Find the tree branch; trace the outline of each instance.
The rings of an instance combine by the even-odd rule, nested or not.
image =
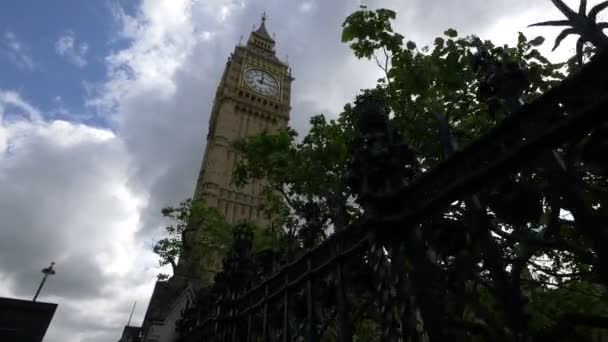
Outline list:
[[[592,297],[599,299],[605,298],[601,295],[594,294],[589,292],[578,290],[573,289],[565,286],[573,282],[579,281],[577,280],[566,281],[562,283],[554,283],[546,281],[537,280],[531,279],[524,279],[526,282],[538,285],[544,285],[553,286],[561,290],[567,291],[572,293],[576,293],[582,295]]]
[[[548,270],[540,265],[531,260],[528,260],[528,264],[529,264],[539,271],[540,271],[554,277],[561,278],[571,278],[583,276],[588,275],[590,275],[590,273],[583,272],[563,273],[559,273],[549,270]]]
[[[293,209],[295,209],[293,202],[281,187],[275,184],[270,184],[272,188],[281,194],[289,206]]]

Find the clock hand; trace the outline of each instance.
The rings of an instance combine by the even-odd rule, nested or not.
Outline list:
[[[270,85],[268,86],[274,87],[274,84],[269,78],[268,82],[264,82],[265,85]]]

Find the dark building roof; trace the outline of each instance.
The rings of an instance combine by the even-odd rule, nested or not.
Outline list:
[[[173,303],[185,289],[187,285],[187,280],[174,276],[167,281],[157,281],[154,288],[144,319],[142,326],[144,334],[152,321],[161,321],[165,319],[170,310]]]
[[[4,298],[0,297],[0,341],[5,342],[42,342],[58,304],[38,302],[9,298]]]
[[[265,21],[262,21],[260,27],[254,32],[258,35],[263,38],[274,42],[274,40],[270,35],[267,30],[265,26]]]
[[[167,302],[170,301],[171,293],[169,283],[166,281],[157,281],[155,285],[151,299],[148,308],[146,315],[145,320],[149,320],[164,319],[164,315],[166,310]]]
[[[118,341],[121,342],[140,342],[142,337],[142,331],[141,327],[129,326],[125,326],[123,330],[122,338]]]
[[[266,16],[265,14],[262,16],[262,20],[260,25],[259,28],[255,31],[253,33],[262,38],[269,41],[274,42],[274,40],[268,32],[265,25],[266,20]]]

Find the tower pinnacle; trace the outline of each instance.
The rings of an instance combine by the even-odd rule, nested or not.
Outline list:
[[[257,34],[264,39],[274,42],[274,40],[270,35],[267,30],[265,26],[265,21],[266,23],[267,17],[266,12],[263,12],[261,18],[261,23],[259,27],[255,32]]]

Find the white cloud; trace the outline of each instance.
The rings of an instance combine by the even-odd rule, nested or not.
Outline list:
[[[0,41],[0,46],[5,54],[14,65],[21,69],[32,71],[35,66],[32,58],[29,52],[27,47],[20,41],[15,33],[10,31],[6,31]]]
[[[0,120],[3,115],[6,108],[12,106],[20,110],[25,116],[31,120],[36,121],[42,120],[42,116],[39,110],[22,99],[17,92],[11,91],[0,91]]]
[[[0,156],[8,150],[11,136],[14,132],[7,127],[5,121],[7,121],[6,116],[8,109],[15,109],[25,118],[31,121],[35,121],[39,122],[41,119],[41,115],[38,110],[21,99],[21,97],[16,93],[12,91],[0,91]]]
[[[308,13],[312,11],[316,6],[316,4],[312,1],[304,1],[299,5],[298,9],[303,12],[306,13]]]
[[[107,57],[108,82],[88,87],[94,94],[87,103],[111,118],[118,134],[125,140],[127,149],[133,157],[130,179],[132,185],[143,191],[150,191],[151,203],[144,218],[154,218],[156,222],[146,221],[146,228],[149,233],[155,229],[160,208],[191,196],[195,177],[202,155],[204,131],[207,121],[206,116],[211,104],[211,95],[221,71],[216,68],[217,54],[234,44],[238,40],[223,41],[228,27],[220,22],[227,17],[218,17],[216,12],[209,10],[208,2],[196,4],[191,1],[173,1],[169,3],[144,1],[137,16],[130,16],[119,10],[115,10],[116,16],[123,24],[122,36],[132,41],[128,48],[114,53]],[[227,1],[209,4],[219,11],[224,10],[225,15],[239,9],[238,3]]]
[[[88,50],[88,44],[85,42],[81,42],[79,45],[76,40],[75,33],[70,30],[66,30],[58,39],[55,44],[55,49],[57,53],[61,56],[66,58],[70,62],[74,64],[79,67],[83,67],[87,65],[87,61],[86,57]]]
[[[113,339],[116,335],[115,327],[122,325],[134,300],[144,303],[151,290],[151,281],[158,271],[156,259],[136,233],[140,227],[139,214],[146,198],[129,187],[127,175],[129,159],[121,139],[108,130],[60,120],[44,121],[40,111],[23,99],[17,92],[0,90],[0,189],[0,216],[4,217],[0,225],[0,296],[13,296],[27,299],[32,297],[41,276],[40,269],[55,261],[57,273],[48,280],[39,300],[59,303],[59,307],[45,340],[73,342],[87,340],[96,336],[101,340]],[[9,111],[20,114],[10,121],[4,120]]]

